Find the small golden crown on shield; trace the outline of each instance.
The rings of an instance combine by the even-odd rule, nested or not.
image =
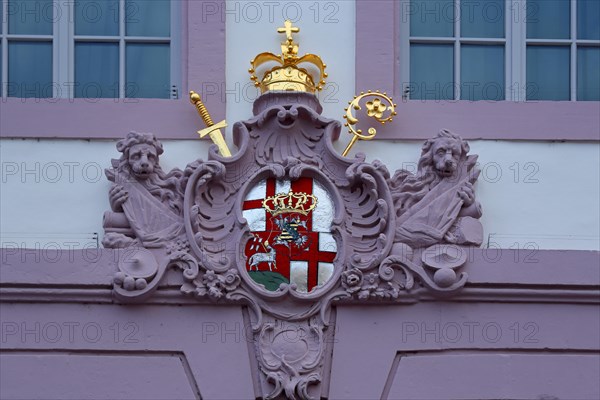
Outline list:
[[[263,208],[274,216],[285,213],[298,213],[304,215],[306,215],[316,207],[317,203],[317,199],[314,195],[301,192],[294,192],[290,191],[288,194],[282,193],[266,198],[263,202]]]

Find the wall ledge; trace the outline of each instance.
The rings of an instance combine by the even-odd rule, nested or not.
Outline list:
[[[469,273],[469,279],[464,289],[454,296],[447,298],[434,297],[425,290],[415,289],[388,304],[410,304],[419,301],[503,302],[583,303],[600,304],[600,252],[571,250],[540,250],[526,262],[518,257],[517,251],[508,249],[494,250],[493,258],[489,249],[473,249],[462,271]],[[112,292],[112,277],[117,271],[117,261],[124,250],[100,249],[49,251],[24,249],[0,249],[0,302],[22,302],[77,303],[81,302],[104,303],[117,303]],[[178,289],[181,285],[181,275],[167,274],[163,283],[145,304],[178,304],[187,305],[214,304],[208,300],[201,301],[184,295]]]

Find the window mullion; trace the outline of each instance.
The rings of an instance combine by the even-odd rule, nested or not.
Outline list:
[[[577,100],[577,70],[576,66],[577,48],[576,39],[577,29],[576,25],[577,17],[576,11],[577,13],[577,0],[571,0],[570,7],[570,36],[571,40],[570,51],[570,100],[573,101]]]
[[[74,2],[68,9],[69,16],[68,17],[68,21],[72,21],[71,23],[67,23],[68,27],[67,34],[67,41],[68,45],[67,58],[68,62],[67,79],[69,83],[68,90],[69,90],[68,97],[69,99],[73,99],[75,96],[75,60],[74,56],[75,48],[75,42],[74,38],[75,30],[75,13],[74,9],[75,7]]]
[[[119,0],[119,12],[120,16],[119,21],[119,84],[119,98],[125,98],[126,92],[125,54],[125,40],[126,28],[125,24],[126,18],[126,13],[125,0]]]
[[[514,86],[513,80],[512,61],[513,57],[512,46],[512,34],[513,36],[512,27],[512,13],[511,0],[505,0],[505,42],[504,46],[505,62],[505,100],[514,101],[512,90]]]
[[[2,9],[2,16],[3,20],[1,33],[0,38],[2,55],[0,69],[0,82],[2,82],[2,90],[0,94],[0,97],[7,97],[8,71],[8,42],[7,38],[8,30],[8,15],[7,17],[8,1],[6,0],[0,0],[0,6]]]
[[[8,72],[8,42],[5,36],[1,39],[2,47],[2,62],[0,66],[2,87],[2,92],[0,93],[0,97],[7,97]]]
[[[183,89],[181,83],[181,63],[177,61],[180,59],[181,46],[179,39],[180,35],[174,34],[175,29],[179,29],[182,13],[181,11],[182,3],[178,1],[171,1],[170,8],[171,6],[170,41],[170,80],[171,88],[172,90],[175,86],[176,90],[175,94],[171,89],[171,98],[176,98],[184,95]]]
[[[401,7],[400,32],[399,48],[400,54],[400,81],[402,85],[401,91],[403,98],[410,99],[411,93],[407,92],[410,88],[410,38],[410,15],[406,13],[407,7]],[[357,88],[358,91],[361,88]]]
[[[455,19],[454,24],[454,90],[455,88],[454,99],[459,101],[461,97],[460,84],[460,66],[461,62],[460,55],[460,34],[461,36],[460,27],[460,0],[455,0],[454,3],[455,8],[454,19]]]
[[[60,33],[59,22],[54,22],[52,25],[52,97],[55,98],[59,97],[60,92],[59,75],[60,64],[59,61],[59,39]]]
[[[520,0],[508,0],[510,3],[510,9],[511,13],[509,22],[511,29],[510,40],[511,66],[510,64],[511,76],[511,85],[510,92],[512,101],[526,101],[526,17],[526,8],[524,3]]]
[[[70,97],[69,78],[68,74],[69,68],[69,56],[68,58],[70,44],[69,43],[69,17],[61,15],[53,25],[53,67],[54,97],[59,98],[66,98]],[[56,10],[59,7],[58,0],[55,0],[56,4]]]

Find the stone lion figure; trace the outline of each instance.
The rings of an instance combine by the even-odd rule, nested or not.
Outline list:
[[[442,130],[433,138],[426,141],[423,146],[416,173],[400,170],[396,172],[390,182],[390,186],[397,216],[396,241],[407,244],[412,248],[426,247],[439,243],[446,243],[480,245],[483,239],[483,233],[479,219],[482,214],[481,205],[476,201],[473,186],[479,174],[476,164],[477,155],[468,155],[470,145],[459,136],[447,130]]]
[[[112,168],[105,171],[107,177],[112,183],[109,193],[109,199],[111,210],[105,213],[104,220],[105,235],[103,241],[104,247],[124,247],[142,243],[145,247],[156,247],[160,243],[171,239],[174,234],[180,230],[181,224],[183,193],[181,186],[182,171],[176,168],[166,174],[159,165],[159,157],[163,152],[163,146],[153,133],[130,132],[125,138],[117,142],[117,150],[122,153],[120,159],[112,159]]]

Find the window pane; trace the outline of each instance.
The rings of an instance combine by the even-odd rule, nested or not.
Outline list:
[[[577,100],[600,101],[600,48],[586,47],[580,47],[577,51]]]
[[[83,42],[75,44],[75,97],[92,98],[119,98],[119,43],[91,43]]]
[[[504,37],[505,33],[505,0],[465,0],[460,3],[461,15],[461,37],[498,38]]]
[[[136,43],[134,44],[127,44],[126,51],[126,97],[145,98],[170,98],[170,50],[168,44],[154,44]]]
[[[454,82],[453,78],[454,64],[453,45],[437,44],[412,44],[410,50],[410,74],[411,78],[410,89],[410,99],[435,99],[450,100],[454,98]]]
[[[464,100],[504,100],[505,71],[504,64],[504,46],[493,45],[461,45],[461,90],[460,97]]]
[[[526,96],[527,100],[570,100],[570,48],[566,46],[528,46],[526,54],[526,73],[527,79]]]
[[[126,0],[126,7],[125,11],[126,17],[126,34],[129,36],[145,36],[170,37],[170,0],[154,0],[150,1],[144,0]]]
[[[16,42],[9,42],[8,49],[8,82],[7,89],[9,97],[21,97],[25,98],[32,97],[52,97],[53,92],[52,81],[52,42],[29,42],[20,41]]]
[[[569,0],[527,0],[526,12],[527,34],[527,38],[550,39],[570,39],[570,4]]]
[[[600,0],[578,0],[576,5],[577,9],[577,39],[600,40]]]
[[[408,12],[410,16],[410,36],[441,37],[452,37],[454,34],[454,23],[456,19],[455,14],[454,0],[412,0],[408,8]]]
[[[95,0],[76,0],[75,5],[75,35],[99,35],[112,36],[119,35],[119,0],[105,0],[101,1]]]
[[[53,21],[54,15],[53,0],[8,0],[7,10],[9,34],[53,35]]]

